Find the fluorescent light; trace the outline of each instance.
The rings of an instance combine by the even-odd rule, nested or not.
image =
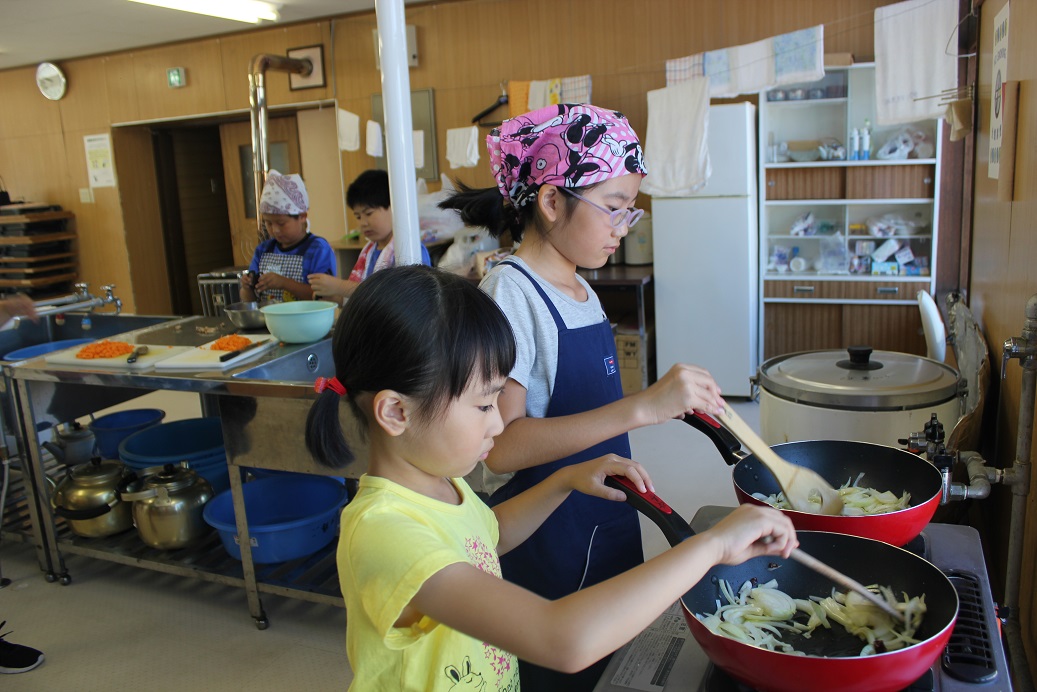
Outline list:
[[[227,19],[231,20],[257,24],[264,20],[271,21],[279,20],[278,5],[260,0],[129,0],[133,2]]]

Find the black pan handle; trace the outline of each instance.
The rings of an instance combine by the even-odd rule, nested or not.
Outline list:
[[[682,517],[657,495],[649,491],[643,493],[636,488],[632,481],[624,476],[606,476],[605,485],[621,490],[626,494],[628,503],[655,523],[662,531],[665,537],[671,546],[675,546],[695,534],[686,520]]]
[[[715,419],[704,413],[695,412],[691,415],[685,415],[683,419],[686,423],[707,435],[714,444],[727,464],[733,466],[749,455],[741,449],[741,444],[736,437],[727,430]]]

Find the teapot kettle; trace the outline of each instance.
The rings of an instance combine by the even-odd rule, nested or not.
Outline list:
[[[188,546],[212,531],[203,519],[203,507],[214,495],[214,490],[206,479],[188,468],[187,461],[179,465],[167,464],[138,471],[140,478],[132,477],[123,482],[119,489],[119,495],[124,502],[132,502],[132,519],[143,542],[157,549],[178,549]]]
[[[65,427],[59,426],[53,427],[53,440],[42,442],[42,446],[48,450],[55,458],[59,462],[68,466],[75,466],[89,461],[93,455],[96,444],[96,440],[92,431],[84,427],[78,422],[74,422]]]
[[[132,528],[132,520],[129,504],[122,501],[116,490],[129,473],[121,462],[94,457],[86,463],[66,468],[64,478],[56,484],[48,475],[47,479],[53,486],[51,504],[55,513],[65,519],[71,531],[76,535],[90,538],[110,536]]]

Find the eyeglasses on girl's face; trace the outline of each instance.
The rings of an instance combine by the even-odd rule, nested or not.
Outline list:
[[[624,225],[631,228],[641,219],[645,212],[643,209],[633,208],[624,208],[612,210],[600,205],[581,195],[567,188],[559,187],[559,189],[568,194],[609,215],[611,225],[617,229],[622,228]]]

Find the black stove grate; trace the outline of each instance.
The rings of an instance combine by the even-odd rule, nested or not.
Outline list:
[[[975,683],[987,683],[996,679],[998,674],[994,653],[994,647],[989,629],[986,625],[987,620],[980,582],[975,574],[957,571],[946,571],[947,576],[957,592],[959,599],[959,610],[954,630],[942,656],[942,668],[951,676],[964,682]]]

